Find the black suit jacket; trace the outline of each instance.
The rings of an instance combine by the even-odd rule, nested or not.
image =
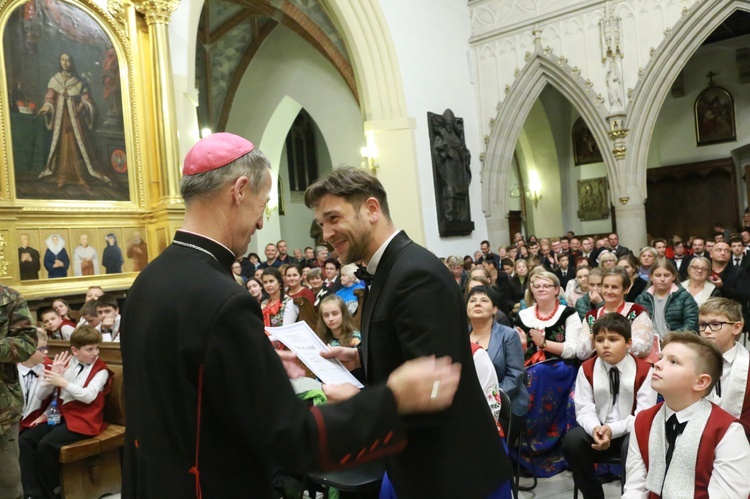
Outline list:
[[[750,270],[750,254],[746,253],[743,253],[740,263],[740,267],[745,270]],[[733,266],[737,266],[735,264],[735,257],[732,253],[730,261]]]
[[[125,376],[124,391],[127,422],[122,499],[180,499],[196,497],[195,477],[189,471],[195,463],[199,377],[202,372],[202,401],[199,467],[203,498],[274,497],[270,467],[282,467],[291,473],[330,467],[340,462],[374,459],[404,443],[405,424],[397,415],[392,393],[382,383],[341,404],[309,408],[295,395],[286,373],[265,333],[260,305],[231,277],[230,268],[235,256],[220,244],[194,234],[178,232],[174,243],[140,273],[129,292],[122,319],[122,354]],[[180,246],[180,241],[193,247]]]
[[[500,483],[512,475],[510,463],[502,448],[495,425],[479,385],[471,351],[466,311],[462,297],[449,270],[433,254],[410,240],[402,231],[391,240],[380,260],[365,304],[361,327],[362,337],[361,354],[368,383],[384,382],[392,371],[407,360],[426,355],[447,356],[462,364],[461,380],[451,407],[440,414],[408,417],[408,444],[402,454],[389,458],[387,466],[389,476],[399,498],[483,498],[499,487]]]
[[[687,270],[690,263],[693,257],[691,255],[685,254],[682,259],[680,266],[678,269],[678,273],[680,278],[680,281],[684,281],[688,278],[688,274]],[[670,259],[675,265],[677,268],[677,264],[675,258]]]
[[[562,270],[563,269],[559,268],[553,272],[558,278],[560,280],[560,284],[563,291],[565,291],[567,285],[569,281],[575,279],[575,267],[569,266],[566,270],[566,274],[564,277],[562,274]]]

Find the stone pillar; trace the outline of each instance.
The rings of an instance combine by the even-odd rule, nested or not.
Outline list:
[[[148,28],[149,45],[150,51],[148,58],[152,81],[151,110],[153,114],[154,132],[151,143],[155,149],[160,178],[159,187],[159,205],[183,204],[179,192],[180,170],[180,161],[177,134],[177,123],[173,92],[173,85],[168,34],[167,29],[170,17],[179,4],[179,0],[135,0],[134,3],[137,11],[144,15]]]

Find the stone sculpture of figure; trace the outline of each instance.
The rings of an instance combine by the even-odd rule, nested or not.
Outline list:
[[[76,184],[90,190],[89,182],[94,178],[109,184],[113,183],[101,170],[94,138],[92,133],[96,116],[96,109],[90,94],[88,85],[77,74],[73,60],[68,54],[61,54],[60,59],[61,70],[50,79],[45,97],[45,102],[38,113],[44,116],[47,128],[53,132],[51,145],[47,163],[39,178],[47,178],[61,187],[67,184]]]
[[[46,240],[47,249],[44,258],[44,265],[49,275],[49,278],[58,278],[67,277],[67,272],[70,265],[70,260],[65,247],[65,240],[58,234],[51,234]]]
[[[472,175],[470,167],[471,154],[464,142],[456,131],[456,118],[449,108],[443,114],[443,121],[442,126],[438,125],[436,130],[433,148],[437,162],[437,166],[440,182],[441,199],[444,209],[444,216],[447,221],[470,221],[470,212],[468,192]]]
[[[121,249],[118,245],[116,237],[114,233],[110,233],[105,236],[106,245],[102,257],[102,265],[106,269],[105,273],[107,274],[122,273],[122,269],[124,261]]]
[[[29,246],[29,234],[21,234],[19,238],[20,245],[18,249],[19,264],[20,270],[20,276],[21,280],[26,280],[39,279],[39,272],[41,267],[40,256],[39,252],[35,249]]]
[[[132,239],[127,248],[127,257],[133,261],[134,271],[141,271],[148,263],[148,254],[147,243],[142,239],[139,231],[134,231],[132,234]]]
[[[100,273],[98,257],[96,250],[89,245],[87,233],[80,236],[80,244],[74,251],[74,276],[87,276],[96,275]]]
[[[623,101],[622,80],[619,68],[615,60],[612,56],[609,60],[609,63],[606,75],[606,79],[608,90],[608,95],[609,103],[612,108],[623,108]]]

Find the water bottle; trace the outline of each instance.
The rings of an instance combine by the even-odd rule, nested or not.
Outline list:
[[[53,426],[60,424],[61,420],[61,415],[60,411],[58,407],[58,402],[57,398],[54,398],[51,403],[47,411],[47,421],[48,425]]]

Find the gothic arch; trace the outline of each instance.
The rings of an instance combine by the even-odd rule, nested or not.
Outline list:
[[[601,150],[610,183],[616,183],[618,178],[615,174],[615,159],[611,151],[610,142],[607,132],[606,110],[595,102],[596,96],[589,83],[580,76],[579,72],[568,65],[562,57],[553,56],[550,50],[545,51],[537,39],[535,53],[527,56],[527,63],[508,92],[506,99],[498,105],[498,112],[488,143],[481,176],[483,208],[487,221],[490,240],[499,241],[510,240],[505,219],[507,211],[506,196],[515,148],[522,128],[534,103],[539,97],[545,86],[550,85],[562,94],[582,116],[590,128]]]
[[[645,201],[646,195],[646,167],[651,140],[659,114],[673,83],[688,61],[708,36],[724,21],[737,10],[750,11],[750,0],[707,0],[697,3],[677,24],[656,50],[656,54],[646,69],[644,78],[636,89],[628,111],[625,126],[629,131],[626,160],[629,171],[635,172],[638,185]]]

